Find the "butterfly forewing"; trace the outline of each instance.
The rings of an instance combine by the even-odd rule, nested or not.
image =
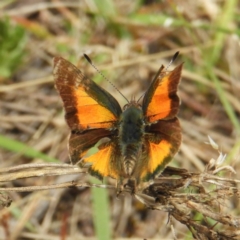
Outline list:
[[[178,85],[180,81],[182,67],[182,63],[171,72],[164,72],[164,68],[162,67],[158,77],[153,81],[145,95],[143,101],[143,112],[146,120],[151,123],[157,121],[161,119],[170,119],[176,116],[178,112],[179,106],[179,99],[177,95],[177,91]]]
[[[57,90],[58,90],[63,101],[65,112],[65,117],[67,122],[69,126],[72,130],[76,130],[83,131],[88,129],[105,128],[112,128],[117,120],[121,113],[121,109],[117,101],[106,91],[91,80],[85,77],[82,72],[69,62],[59,57],[54,57],[54,76]]]

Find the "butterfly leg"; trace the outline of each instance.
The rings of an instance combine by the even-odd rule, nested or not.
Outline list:
[[[125,179],[121,179],[117,181],[116,190],[117,188],[117,197],[123,192],[127,192],[131,194],[135,194],[137,187],[137,183],[136,179],[128,179],[126,183],[126,181],[123,180]]]
[[[116,185],[117,193],[116,194],[118,198],[119,196],[123,191],[124,189],[123,179],[121,178],[119,180],[118,178]]]
[[[135,194],[137,190],[137,184],[138,186],[137,181],[135,178],[130,178],[124,186],[125,190],[126,188],[129,193],[129,190],[132,195],[133,195]]]

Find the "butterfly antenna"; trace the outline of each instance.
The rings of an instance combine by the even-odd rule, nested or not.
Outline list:
[[[177,51],[173,56],[166,68],[166,72],[167,70],[174,61],[175,61],[179,54],[179,51]]]
[[[93,64],[91,60],[87,54],[83,54],[85,58],[98,73],[109,83],[110,83],[111,86],[118,92],[119,92],[119,93],[129,104],[129,101],[119,90],[111,81],[104,76],[102,72],[101,73],[99,69],[98,71],[98,68]]]
[[[140,101],[143,97],[145,93],[144,94],[143,93],[137,101],[138,104]]]

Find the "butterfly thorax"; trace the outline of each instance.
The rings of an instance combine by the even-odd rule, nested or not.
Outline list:
[[[122,160],[122,165],[124,173],[129,177],[131,176],[133,172],[136,165],[137,160],[140,158],[142,150],[142,145],[144,129],[143,114],[142,110],[135,104],[130,104],[124,109],[126,109],[122,114],[120,118],[119,129],[119,145],[121,150]]]

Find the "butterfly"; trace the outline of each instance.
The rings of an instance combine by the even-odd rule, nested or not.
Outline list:
[[[122,186],[124,180],[131,180],[137,184],[153,179],[161,173],[177,152],[181,143],[181,130],[179,121],[176,116],[179,110],[180,101],[177,92],[183,64],[179,65],[171,71],[170,71],[162,65],[150,85],[143,97],[142,102],[134,100],[129,101],[122,109],[118,102],[111,94],[84,75],[79,69],[69,62],[61,57],[54,57],[54,69],[53,73],[55,81],[55,85],[61,97],[65,111],[65,119],[71,131],[69,142],[69,153],[72,164],[76,164],[80,163],[81,166],[88,166],[88,172],[92,175],[102,180],[105,177],[110,177],[116,179],[118,186]],[[98,151],[90,156],[85,156],[89,149],[93,147],[99,142]],[[172,61],[177,57],[178,52],[173,57]],[[106,140],[101,142],[102,138]],[[87,60],[91,60],[86,56]]]

